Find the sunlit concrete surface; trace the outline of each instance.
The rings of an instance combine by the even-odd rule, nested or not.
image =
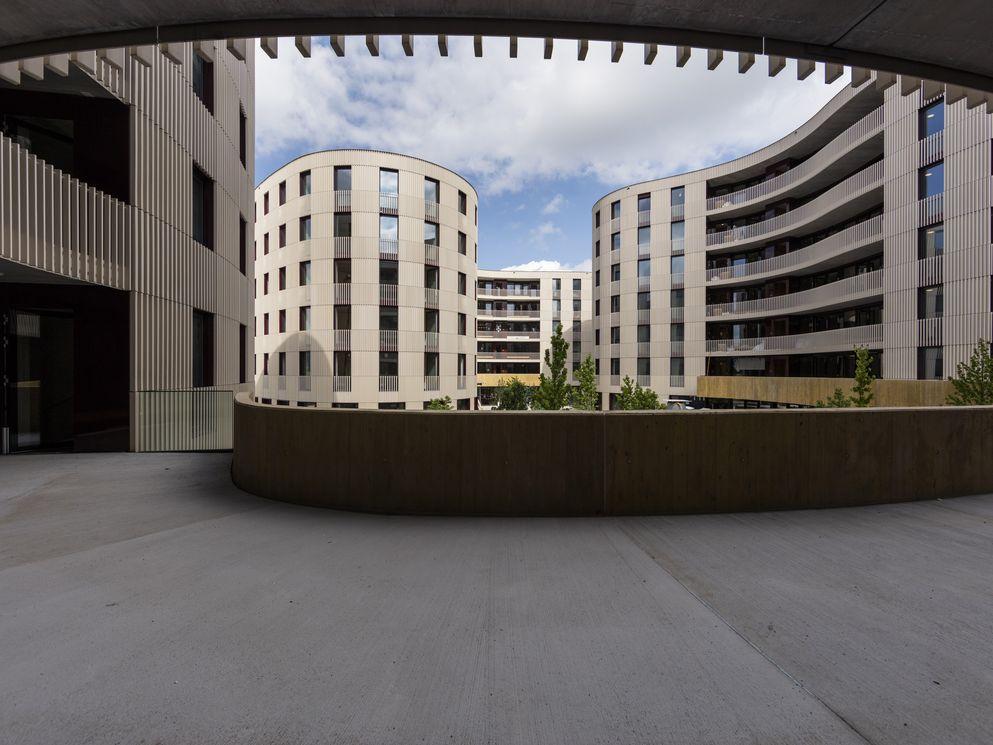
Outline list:
[[[993,496],[846,510],[667,518],[547,519],[400,518],[331,512],[268,502],[241,493],[229,483],[229,455],[24,455],[0,459],[0,719],[3,743],[752,743],[988,743],[993,715]]]

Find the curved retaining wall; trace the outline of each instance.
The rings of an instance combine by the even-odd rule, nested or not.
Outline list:
[[[260,496],[307,505],[382,513],[477,515],[604,515],[701,513],[851,506],[959,496],[993,492],[993,407],[843,410],[772,410],[641,413],[602,412],[443,412],[311,409],[253,404],[245,393],[235,401],[233,479],[240,488]]]

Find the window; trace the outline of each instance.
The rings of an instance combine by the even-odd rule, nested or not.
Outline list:
[[[671,241],[680,241],[684,239],[685,235],[685,221],[677,221],[670,224],[670,237]]]
[[[573,313],[577,313],[581,312],[581,299],[573,298]]]
[[[287,199],[287,187],[285,179],[284,181],[280,182],[278,186],[278,197],[279,205],[281,206],[285,204]]]
[[[440,185],[438,181],[430,178],[425,178],[424,187],[424,199],[426,203],[432,203],[436,204],[441,201],[439,197],[440,191]]]
[[[381,402],[377,405],[380,410],[406,410],[405,402]]]
[[[298,374],[302,377],[308,377],[312,374],[311,361],[311,351],[300,351],[298,361]]]
[[[670,360],[670,375],[675,376],[684,376],[684,357],[672,357]]]
[[[299,267],[299,286],[309,286],[311,283],[311,263],[309,260],[300,262]]]
[[[600,240],[596,240],[595,243],[595,256],[598,257],[600,256]]]
[[[940,99],[926,107],[921,109],[919,113],[919,139],[923,139],[931,135],[941,131],[944,127],[945,111],[944,99]]]
[[[386,285],[398,285],[398,261],[381,259],[379,262],[379,283]]]
[[[638,201],[637,203],[639,212],[649,212],[651,208],[651,194],[642,194],[638,196]]]
[[[381,241],[391,241],[396,242],[398,239],[398,217],[394,215],[380,215],[379,222],[379,236]]]
[[[595,374],[598,375],[600,374],[600,360],[598,356],[595,360]]]
[[[200,310],[193,310],[192,317],[192,361],[193,365],[192,376],[192,387],[206,387],[214,385],[214,315]]]
[[[611,282],[620,281],[620,263],[615,263],[611,265]]]
[[[621,214],[621,204],[619,200],[612,202],[611,207],[611,219],[614,220],[619,219]]]
[[[670,324],[670,342],[683,342],[685,339],[685,326],[681,323]]]
[[[239,324],[239,383],[247,383],[246,359],[247,347],[247,327],[243,324]]]
[[[278,247],[283,249],[286,245],[287,239],[286,224],[279,225],[278,234]]]
[[[241,274],[246,275],[247,267],[247,223],[243,218],[239,217],[239,269]]]
[[[424,226],[424,243],[430,245],[439,246],[439,227],[437,223],[425,221]]]
[[[596,298],[595,303],[595,316],[599,317],[600,315],[600,300]]]
[[[620,232],[616,232],[611,235],[611,251],[619,251],[621,246],[621,236]]]
[[[214,183],[204,172],[194,165],[192,171],[192,238],[208,249],[214,250]]]
[[[213,114],[214,104],[214,82],[213,63],[205,58],[200,54],[195,52],[192,57],[192,84],[194,93],[209,112]]]
[[[457,331],[458,335],[466,336],[467,332],[467,317],[465,313],[459,312],[457,318]]]
[[[281,308],[278,312],[278,329],[279,333],[285,333],[287,329],[286,326],[286,310]]]
[[[307,331],[311,329],[311,306],[301,306],[299,309],[299,330],[303,331]]]
[[[594,218],[596,228],[599,228],[601,224],[601,215],[600,210],[596,210]]]
[[[461,295],[466,295],[467,277],[465,273],[459,272],[458,275],[458,293]]]
[[[461,255],[467,255],[467,235],[459,230],[458,235],[458,250]]]
[[[670,291],[670,308],[680,308],[684,307],[684,289],[674,289]]]
[[[553,292],[561,292],[561,278],[556,277],[552,279],[552,288]]]
[[[343,284],[349,284],[351,281],[351,259],[335,259],[333,265],[333,279],[334,283]]]
[[[263,374],[268,376],[269,368],[269,353],[263,353]]]
[[[611,295],[611,313],[616,313],[620,311],[620,295]]]
[[[640,324],[637,329],[637,341],[640,343],[646,343],[650,342],[651,338],[650,330],[650,326],[646,324]]]
[[[595,329],[594,338],[595,345],[598,346],[600,345],[600,329]]]
[[[424,377],[435,377],[439,376],[439,354],[435,352],[436,353],[424,353]]]
[[[684,273],[685,263],[685,257],[681,255],[670,257],[670,272],[674,275],[681,275]]]
[[[351,219],[351,213],[345,212],[339,212],[334,214],[333,233],[334,237],[350,237],[352,228]]]
[[[268,255],[269,251],[270,238],[269,233],[264,233],[264,255]]]
[[[350,330],[352,327],[351,319],[352,320],[351,305],[334,305],[334,328],[338,330]]]
[[[352,182],[351,175],[351,170],[350,166],[339,166],[334,168],[333,177],[333,185],[335,191],[350,191]]]
[[[398,195],[398,171],[389,169],[380,169],[380,184],[379,189],[381,194]]]
[[[278,352],[278,374],[281,376],[285,376],[287,373],[286,357],[287,358],[286,352]]]
[[[639,247],[650,245],[650,235],[651,229],[647,226],[638,227],[637,238]]]
[[[299,240],[303,241],[312,239],[312,221],[311,216],[300,217],[299,224]]]
[[[639,292],[637,298],[637,306],[638,310],[650,310],[650,292]]]
[[[458,209],[459,213],[463,215],[467,215],[467,194],[461,191],[458,191]]]
[[[351,354],[347,351],[334,351],[333,364],[334,368],[333,375],[340,377],[350,377],[351,371]]]
[[[595,278],[595,287],[599,287],[600,285],[600,270],[596,270],[595,273],[594,280]]]
[[[610,359],[610,375],[620,375],[620,359],[615,357]]]
[[[943,369],[943,348],[936,346],[934,347],[922,347],[918,348],[918,379],[925,380],[940,380],[944,378]]]
[[[264,214],[269,214],[269,192],[266,192],[263,197],[263,208]]]
[[[642,259],[638,261],[637,272],[638,278],[649,278],[651,274],[651,261],[648,259]]]
[[[620,326],[612,326],[610,329],[610,344],[620,344]]]
[[[467,357],[465,353],[459,353],[457,357],[457,375],[461,377],[465,377],[467,368]]]
[[[379,356],[379,375],[382,377],[395,377],[399,375],[398,354],[396,351],[380,351]]]
[[[278,290],[286,290],[286,267],[280,267],[278,271]]]
[[[637,374],[640,376],[651,376],[651,371],[650,358],[644,357],[639,357],[637,360]]]
[[[398,308],[395,306],[380,306],[379,321],[379,330],[394,331],[398,330]]]
[[[670,204],[674,206],[679,205],[683,205],[685,202],[685,187],[679,186],[671,189],[670,196]]]
[[[300,196],[305,196],[311,194],[312,189],[311,170],[300,172],[299,177],[299,192]]]
[[[918,318],[922,319],[941,318],[943,314],[943,285],[937,285],[918,289]]]
[[[247,118],[244,109],[239,108],[239,151],[240,161],[244,167],[247,163]]]
[[[944,189],[944,165],[942,160],[930,166],[919,169],[919,198],[922,199],[939,194],[943,193]]]
[[[264,273],[263,278],[263,295],[267,295],[269,291],[269,273]]]
[[[919,259],[925,259],[943,255],[944,233],[942,223],[919,229]]]
[[[579,278],[573,278],[572,284],[573,294],[581,294],[581,288],[582,280]]]
[[[264,312],[263,317],[263,331],[264,335],[269,335],[269,314]]]

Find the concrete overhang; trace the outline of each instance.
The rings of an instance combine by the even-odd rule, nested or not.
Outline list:
[[[0,62],[72,51],[208,39],[314,35],[400,34],[531,37],[674,45],[828,62],[897,73],[993,93],[993,48],[988,31],[993,25],[993,4],[986,0],[952,0],[938,5],[927,0],[746,0],[732,3],[725,0],[630,0],[621,4],[594,0],[390,0],[280,0],[136,0],[90,3],[68,0],[8,0],[0,6]]]

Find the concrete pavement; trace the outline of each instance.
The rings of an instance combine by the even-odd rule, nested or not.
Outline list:
[[[24,455],[0,459],[0,741],[9,743],[779,743],[981,743],[993,729],[993,496],[844,510],[662,518],[522,519],[384,517],[324,511],[269,502],[239,492],[228,480],[229,454]]]

